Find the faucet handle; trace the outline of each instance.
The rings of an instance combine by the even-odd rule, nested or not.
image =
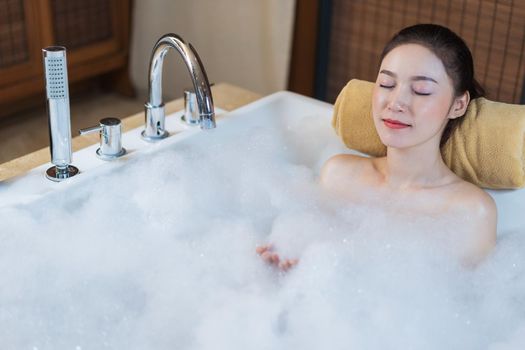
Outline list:
[[[94,126],[80,129],[79,132],[79,134],[83,136],[86,135],[102,130],[102,126],[100,125],[96,125],[98,126]]]
[[[96,150],[97,157],[103,160],[113,160],[126,154],[126,150],[123,148],[121,143],[122,135],[121,121],[117,118],[105,118],[100,120],[99,125],[81,129],[79,131],[79,135],[87,135],[98,131],[100,134],[100,147]]]
[[[184,91],[184,113],[181,118],[182,121],[191,126],[197,126],[200,122],[200,118],[198,109],[197,98],[196,94],[193,89],[187,88]]]

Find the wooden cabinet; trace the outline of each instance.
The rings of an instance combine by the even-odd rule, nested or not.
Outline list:
[[[41,48],[52,45],[61,45],[67,47],[68,73],[70,86],[92,79],[103,80],[115,90],[126,95],[132,95],[133,91],[129,78],[128,67],[130,15],[130,0],[0,0],[0,117],[10,114],[32,104],[44,102],[43,66]]]

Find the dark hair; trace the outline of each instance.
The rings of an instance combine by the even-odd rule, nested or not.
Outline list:
[[[401,45],[410,43],[422,45],[434,53],[442,62],[448,75],[453,82],[455,95],[457,97],[468,91],[471,99],[484,96],[485,92],[479,83],[475,80],[474,73],[474,67],[472,55],[468,47],[462,38],[449,29],[443,26],[434,24],[417,24],[403,29],[395,35],[386,45],[381,55],[381,61],[393,49]],[[460,124],[464,118],[457,118],[449,120],[441,137],[440,146],[442,147],[450,137],[452,133]]]

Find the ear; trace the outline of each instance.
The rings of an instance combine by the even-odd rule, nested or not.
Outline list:
[[[465,92],[465,93],[458,97],[456,97],[452,105],[449,115],[449,119],[455,119],[462,116],[466,113],[467,108],[470,101],[470,95],[468,91]]]

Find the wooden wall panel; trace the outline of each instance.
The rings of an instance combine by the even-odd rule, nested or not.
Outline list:
[[[313,96],[314,89],[317,41],[318,4],[317,0],[297,0],[295,8],[296,19],[294,25],[293,34],[294,38],[292,46],[292,54],[289,72],[289,78],[288,89],[304,95]]]
[[[374,81],[376,77],[380,54],[385,43],[401,28],[418,23],[435,23],[447,26],[464,38],[473,53],[475,64],[476,77],[486,89],[488,98],[511,103],[520,103],[525,73],[525,1],[517,0],[451,0],[445,1],[423,0],[333,0],[327,84],[327,100],[331,103],[348,80],[356,78]]]

